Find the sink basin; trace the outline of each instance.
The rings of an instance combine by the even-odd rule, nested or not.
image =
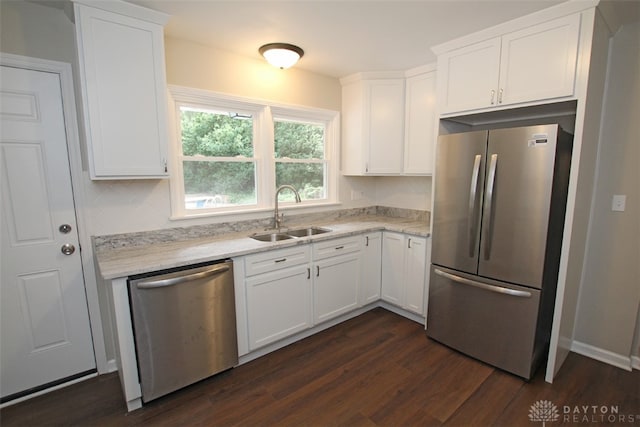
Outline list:
[[[264,242],[275,242],[290,239],[326,233],[332,231],[331,229],[322,228],[318,227],[309,227],[303,228],[290,230],[286,231],[274,231],[261,233],[257,233],[250,236],[253,239]]]
[[[291,236],[298,237],[311,236],[326,233],[333,230],[317,227],[309,227],[305,228],[297,229],[286,231],[286,234]]]
[[[259,241],[268,242],[273,242],[290,239],[294,238],[293,236],[283,233],[275,232],[270,233],[256,234],[250,236],[251,238]]]

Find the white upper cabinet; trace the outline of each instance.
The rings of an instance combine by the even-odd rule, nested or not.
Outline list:
[[[438,58],[438,67],[441,81],[438,94],[441,114],[453,112],[483,108],[495,104],[495,100],[499,73],[500,53],[500,38],[479,43],[452,51],[443,55]]]
[[[347,175],[394,175],[402,173],[404,157],[403,153],[404,137],[404,78],[368,78],[367,75],[359,74],[341,80],[343,85],[342,92],[342,174]]]
[[[433,173],[434,155],[434,142],[436,138],[436,74],[435,67],[426,67],[429,71],[409,75],[406,80],[405,97],[405,133],[403,174],[422,175],[428,175]]]
[[[577,62],[578,44],[580,32],[580,14],[574,14],[535,25],[494,38],[441,53],[438,58],[440,115],[524,103],[537,103],[551,99],[573,96]]]
[[[120,1],[96,2],[76,0],[74,8],[80,77],[90,174],[92,179],[115,179],[162,178],[167,176],[167,145],[168,139],[166,85],[163,32],[163,25],[169,19],[167,15]]]
[[[504,92],[498,96],[498,102],[508,104],[560,97],[570,96],[574,94],[579,35],[580,16],[576,14],[508,34],[502,37],[502,51],[501,56],[499,90]]]

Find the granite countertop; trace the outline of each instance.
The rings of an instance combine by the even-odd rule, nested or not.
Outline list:
[[[133,233],[125,239],[109,239],[110,236],[102,237],[94,241],[97,266],[103,279],[107,280],[205,262],[257,253],[270,250],[291,247],[297,245],[349,236],[373,231],[386,230],[406,233],[424,237],[430,237],[429,222],[423,218],[413,218],[366,214],[362,215],[330,219],[323,221],[315,219],[306,223],[292,224],[282,230],[313,226],[317,226],[332,229],[327,233],[275,242],[262,242],[249,238],[251,234],[265,232],[265,227],[248,230],[226,232],[220,234],[186,238],[171,241],[157,242],[139,233]]]

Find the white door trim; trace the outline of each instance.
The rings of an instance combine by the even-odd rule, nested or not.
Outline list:
[[[69,63],[55,61],[10,54],[0,52],[0,65],[58,74],[60,79],[67,143],[67,148],[70,166],[72,187],[74,198],[79,240],[81,247],[81,261],[92,335],[92,339],[98,373],[103,374],[111,371],[107,361],[104,335],[99,304],[97,283],[94,264],[92,243],[86,222],[85,212],[86,200],[83,182],[82,160],[77,117],[72,69]]]

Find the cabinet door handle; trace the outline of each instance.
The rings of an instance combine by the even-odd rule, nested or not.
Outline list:
[[[409,238],[408,241],[408,248],[411,249],[411,240],[413,239]]]
[[[501,104],[502,104],[503,100],[503,91],[502,87],[499,91],[498,98],[498,103]]]
[[[365,246],[368,247],[369,245],[369,236],[366,236],[366,241]]]
[[[274,260],[275,263],[279,263],[284,262],[288,259],[287,258],[284,258],[280,259]]]
[[[320,271],[320,267],[318,266],[316,266],[316,277],[319,277]]]
[[[490,104],[493,105],[495,104],[494,97],[495,99],[495,90],[491,90],[491,95]]]
[[[165,159],[163,159],[164,165],[164,172],[167,173],[168,171],[167,160]]]
[[[307,275],[307,279],[310,279],[311,275],[311,270],[308,266],[307,270],[308,274]]]

